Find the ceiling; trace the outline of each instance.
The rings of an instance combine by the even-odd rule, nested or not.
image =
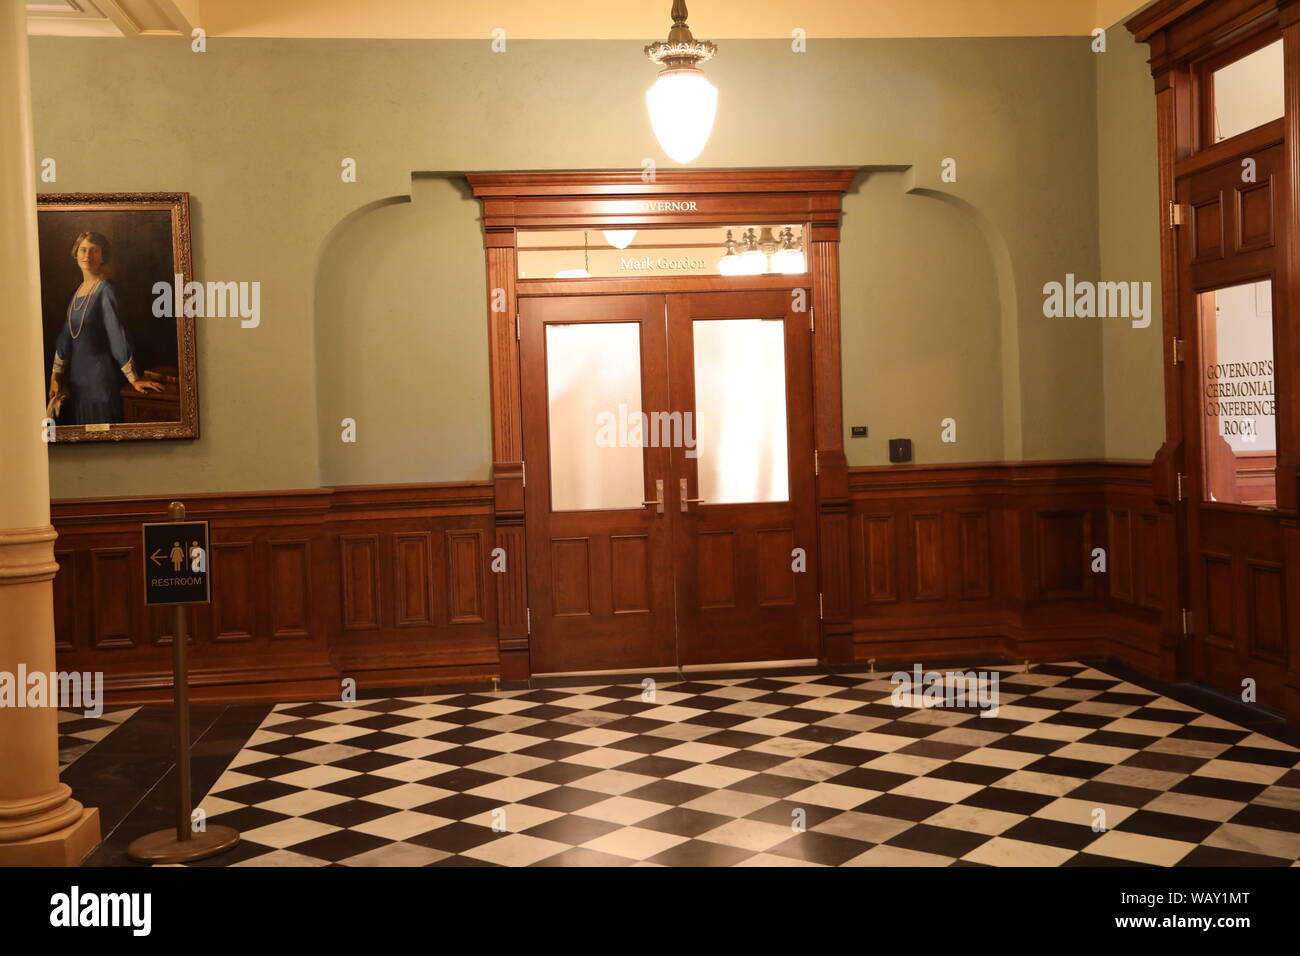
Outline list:
[[[507,39],[655,39],[667,33],[671,0],[423,0],[26,0],[31,35],[91,36],[188,36],[194,27],[202,27],[210,37],[429,38],[490,38],[497,27],[505,30]],[[1141,0],[798,0],[689,0],[690,24],[700,39],[789,37],[799,27],[811,38],[965,36],[1085,36],[1098,27],[1109,27],[1146,4]]]
[[[189,34],[198,14],[198,0],[26,0],[29,34],[71,36],[180,36]]]

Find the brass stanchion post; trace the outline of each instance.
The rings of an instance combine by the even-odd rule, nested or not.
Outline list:
[[[196,832],[193,828],[187,654],[187,605],[177,604],[174,608],[173,645],[176,767],[178,786],[177,821],[175,831],[167,830],[155,831],[132,842],[127,850],[130,857],[143,862],[164,863],[186,862],[213,856],[234,846],[239,840],[239,833],[229,826],[210,826]],[[171,502],[167,515],[172,522],[185,522],[185,506],[179,502]]]

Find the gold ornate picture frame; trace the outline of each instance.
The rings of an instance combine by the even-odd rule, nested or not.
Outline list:
[[[38,195],[37,210],[47,427],[53,419],[54,443],[193,438],[200,436],[195,322],[179,308],[180,292],[192,279],[189,193],[78,193]],[[171,290],[163,296],[160,282]]]

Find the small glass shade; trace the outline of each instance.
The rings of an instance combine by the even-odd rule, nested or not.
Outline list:
[[[803,251],[796,249],[784,249],[773,255],[773,264],[775,271],[781,274],[801,274],[807,272]]]
[[[624,249],[630,244],[636,235],[637,230],[604,230],[603,235],[607,242],[615,248]]]
[[[723,256],[718,263],[718,269],[720,274],[726,276],[733,276],[745,274],[740,256],[735,254],[729,254]]]
[[[742,267],[740,274],[745,275],[761,275],[766,272],[767,264],[767,256],[758,249],[743,252],[740,257]]]

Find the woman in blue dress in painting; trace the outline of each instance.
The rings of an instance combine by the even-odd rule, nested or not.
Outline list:
[[[123,417],[120,391],[123,381],[129,382],[137,392],[162,391],[162,385],[137,378],[130,339],[119,315],[115,286],[103,274],[111,259],[111,245],[105,236],[93,231],[78,235],[71,253],[82,272],[83,280],[68,306],[66,322],[56,344],[49,386],[49,399],[56,407],[66,403],[61,423],[77,425],[120,423]]]

